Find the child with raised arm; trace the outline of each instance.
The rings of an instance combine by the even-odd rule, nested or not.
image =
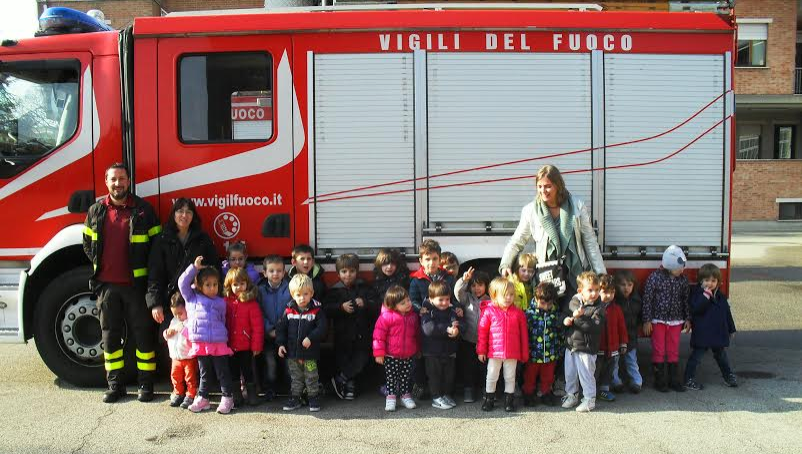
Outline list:
[[[685,373],[685,388],[695,390],[702,390],[703,386],[696,379],[696,370],[704,355],[708,349],[712,349],[714,358],[718,365],[725,383],[728,387],[738,387],[737,379],[730,366],[726,351],[736,330],[729,304],[725,295],[720,291],[721,277],[721,270],[713,264],[704,264],[698,272],[698,279],[699,285],[692,290],[690,298],[690,309],[692,316],[692,333],[690,343],[692,351],[687,363]]]
[[[479,361],[488,363],[485,394],[482,410],[489,411],[494,409],[496,387],[500,372],[503,368],[505,384],[505,411],[510,412],[515,411],[514,397],[515,375],[518,362],[526,362],[529,356],[528,335],[525,314],[514,305],[515,286],[508,280],[500,277],[493,280],[490,285],[490,296],[493,301],[483,301],[478,331],[477,353]]]
[[[403,405],[409,410],[417,407],[412,395],[413,358],[419,353],[419,327],[418,316],[412,309],[412,305],[407,292],[403,287],[394,284],[386,292],[380,315],[376,323],[373,334],[373,354],[377,363],[384,365],[385,371],[387,394],[385,404],[385,411],[395,411],[399,395]]]
[[[599,276],[600,286],[600,297],[605,316],[605,323],[602,328],[600,346],[596,361],[597,398],[609,402],[615,401],[616,397],[611,388],[614,367],[619,363],[620,356],[626,353],[628,335],[623,313],[616,301],[616,289],[613,277],[606,274]]]
[[[171,297],[171,310],[173,317],[163,335],[167,343],[170,357],[172,361],[171,370],[171,380],[173,388],[170,398],[170,406],[175,407],[179,406],[185,409],[189,407],[197,394],[198,382],[198,364],[197,359],[189,356],[191,346],[185,326],[187,315],[184,300],[179,292],[175,292]]]
[[[209,394],[209,378],[212,373],[216,374],[222,393],[222,398],[216,412],[223,414],[230,413],[234,406],[232,381],[228,361],[228,357],[233,353],[228,344],[228,332],[226,326],[226,301],[219,296],[220,278],[216,268],[202,266],[203,257],[199,255],[177,280],[187,311],[187,329],[191,346],[189,355],[198,359],[200,374],[200,384],[198,392],[189,410],[195,413],[210,409]]]
[[[477,335],[481,306],[481,302],[488,299],[487,291],[490,281],[487,273],[470,267],[456,283],[455,288],[456,298],[463,308],[464,316],[460,323],[460,338],[457,359],[458,367],[462,374],[462,381],[464,385],[464,393],[463,402],[468,403],[475,402],[475,390],[485,376],[476,354]]]
[[[554,407],[559,401],[552,391],[557,361],[562,355],[562,322],[559,311],[556,306],[558,295],[557,289],[549,282],[542,282],[534,289],[534,297],[526,313],[530,355],[525,365],[523,390],[525,406],[533,406],[537,403],[535,394],[536,382],[539,378],[541,399],[544,404]]]
[[[427,310],[421,315],[422,345],[422,352],[425,362],[428,381],[432,398],[432,406],[439,409],[450,409],[456,406],[456,402],[452,399],[455,375],[455,362],[459,338],[459,323],[457,315],[451,303],[451,289],[442,281],[431,283],[428,289],[428,296],[423,305]]]
[[[289,290],[293,299],[285,311],[277,327],[278,356],[288,358],[287,363],[291,379],[291,396],[283,407],[283,411],[292,411],[301,407],[301,396],[305,387],[308,395],[309,411],[316,412],[320,410],[319,393],[319,377],[318,362],[320,358],[320,344],[326,336],[326,319],[321,303],[313,299],[314,291],[312,279],[305,274],[299,273],[289,281]]]
[[[229,335],[229,345],[234,353],[229,359],[230,368],[234,383],[234,400],[235,406],[243,405],[243,397],[240,385],[240,376],[244,379],[248,402],[252,406],[257,404],[257,394],[255,377],[252,365],[254,357],[262,352],[264,341],[264,328],[262,312],[257,299],[258,291],[244,268],[233,268],[228,271],[224,283],[224,291],[226,303],[226,325]]]
[[[595,372],[596,358],[600,343],[601,330],[604,325],[604,311],[599,300],[599,278],[594,272],[583,272],[577,278],[577,288],[578,292],[570,301],[563,315],[563,323],[567,328],[565,358],[565,388],[566,394],[563,399],[562,407],[568,409],[575,407],[577,412],[590,412],[595,408],[596,390]],[[582,387],[583,395],[581,402],[578,396],[580,382]]]
[[[628,270],[620,270],[615,272],[616,288],[616,299],[622,310],[627,330],[628,343],[626,353],[619,358],[618,363],[613,366],[613,389],[617,391],[623,390],[624,386],[634,395],[641,391],[643,381],[639,369],[637,358],[638,331],[642,323],[642,303],[634,273]]]
[[[372,289],[357,277],[359,268],[359,259],[357,255],[349,253],[338,256],[335,264],[339,279],[328,291],[324,305],[328,319],[334,319],[334,342],[337,371],[331,380],[335,392],[340,399],[354,400],[357,391],[355,382],[370,361],[373,326],[379,311]]]
[[[689,285],[687,278],[683,274],[686,263],[686,258],[681,248],[672,244],[665,250],[660,268],[651,273],[646,282],[643,299],[642,310],[643,330],[645,335],[651,336],[653,369],[655,378],[654,385],[659,392],[667,392],[670,388],[678,392],[686,391],[679,377],[679,345],[681,332],[690,330],[690,315],[688,307]]]

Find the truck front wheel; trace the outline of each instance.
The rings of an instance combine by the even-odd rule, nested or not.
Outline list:
[[[88,281],[91,275],[91,267],[82,267],[68,271],[52,280],[43,291],[35,309],[33,326],[36,345],[40,355],[50,370],[61,379],[77,386],[99,386],[105,384],[103,349],[100,324],[96,302],[89,289]],[[123,339],[127,338],[125,331]]]

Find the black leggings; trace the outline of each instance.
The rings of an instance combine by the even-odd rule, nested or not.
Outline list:
[[[253,355],[251,351],[238,351],[229,357],[229,363],[232,379],[235,383],[235,385],[239,385],[240,374],[244,379],[246,384],[255,384],[252,363],[253,365]]]
[[[209,393],[208,388],[209,377],[212,372],[216,373],[217,378],[219,382],[223,396],[232,397],[232,383],[229,364],[227,356],[197,356],[200,373],[200,384],[198,394],[204,398],[208,398]]]
[[[413,358],[403,359],[399,359],[385,356],[384,364],[385,368],[386,384],[388,395],[401,396],[410,393],[412,389],[412,366]]]

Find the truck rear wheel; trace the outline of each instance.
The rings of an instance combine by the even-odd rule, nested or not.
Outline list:
[[[35,309],[33,326],[36,345],[40,355],[50,370],[61,379],[77,386],[99,386],[105,384],[105,375],[100,323],[94,298],[88,288],[92,268],[82,267],[67,272],[53,279],[43,291]],[[128,331],[124,330],[124,344]]]

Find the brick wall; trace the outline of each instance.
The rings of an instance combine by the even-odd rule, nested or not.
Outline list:
[[[738,0],[735,11],[737,18],[772,18],[773,22],[768,25],[767,59],[767,68],[736,68],[735,73],[735,85],[737,94],[792,94],[795,62],[796,30],[796,14],[797,2],[788,0]]]
[[[206,0],[202,1],[192,0],[162,0],[161,2],[164,8],[170,12],[205,10],[226,9],[257,8],[264,8],[264,0]]]
[[[732,209],[734,221],[764,220],[773,221],[778,219],[779,207],[775,198],[802,198],[802,160],[783,161],[775,160],[760,160],[750,161],[737,161],[736,171],[733,180],[733,190]]]

